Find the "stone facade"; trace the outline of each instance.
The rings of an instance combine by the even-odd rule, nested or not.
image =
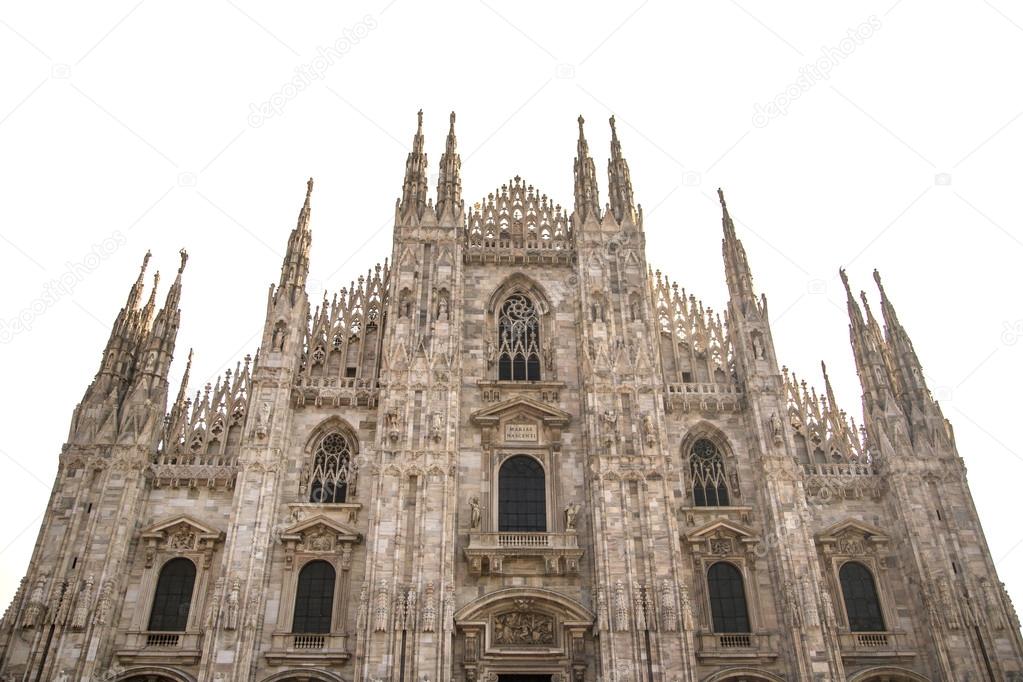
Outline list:
[[[993,566],[949,425],[928,392],[916,354],[878,277],[883,322],[849,293],[851,342],[863,388],[864,424],[858,428],[837,407],[826,377],[821,396],[781,368],[772,338],[766,297],[754,294],[750,268],[722,197],[727,308],[718,315],[647,265],[643,224],[612,118],[609,202],[602,208],[581,118],[571,214],[517,176],[470,210],[463,205],[453,114],[433,200],[429,195],[421,115],[395,216],[392,258],[331,298],[313,306],[305,293],[311,238],[309,193],[290,237],[279,283],[269,291],[261,351],[189,400],[184,385],[170,402],[167,378],[179,322],[180,269],[162,308],[143,292],[145,263],[112,330],[98,374],[76,410],[31,565],[0,626],[0,675],[5,680],[344,681],[503,680],[613,681],[779,680],[1002,680],[1023,678],[1023,652],[1018,619]],[[513,527],[512,460],[541,476],[530,528]],[[192,576],[172,613],[165,598],[172,564]],[[857,603],[849,576],[857,570],[873,595]],[[315,565],[327,578],[311,588],[306,570]],[[722,576],[739,576],[728,597]],[[316,588],[325,601],[308,606]]]

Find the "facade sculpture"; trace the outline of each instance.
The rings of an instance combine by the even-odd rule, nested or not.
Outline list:
[[[115,321],[95,378],[72,417],[52,497],[26,577],[0,625],[0,679],[213,682],[417,680],[702,681],[852,680],[856,682],[1021,679],[1023,665],[1019,621],[989,554],[949,423],[927,389],[921,364],[879,276],[880,314],[846,282],[851,344],[864,395],[862,427],[838,408],[826,370],[820,394],[779,365],[765,297],[755,292],[748,258],[721,194],[726,305],[715,313],[646,262],[644,223],[612,117],[607,204],[600,203],[597,176],[580,117],[571,211],[517,176],[475,205],[465,205],[453,113],[433,195],[420,116],[397,205],[391,258],[330,298],[310,302],[311,180],[276,283],[270,290],[259,352],[189,399],[187,370],[176,396],[167,381],[181,317],[179,306],[186,253],[162,305],[145,290],[148,255]]]

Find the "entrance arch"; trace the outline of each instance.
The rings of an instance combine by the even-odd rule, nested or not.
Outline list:
[[[122,670],[116,678],[116,682],[195,682],[194,678],[186,673],[162,666],[140,666]]]
[[[706,678],[703,682],[784,682],[784,678],[769,672],[745,667],[733,668],[720,671]]]
[[[927,678],[919,674],[908,669],[890,666],[870,668],[856,673],[849,676],[849,682],[930,682]]]
[[[310,668],[310,669],[295,670],[276,673],[263,679],[262,682],[346,682],[345,678],[325,670],[321,669]]]

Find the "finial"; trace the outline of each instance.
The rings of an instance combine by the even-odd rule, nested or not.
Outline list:
[[[423,125],[423,110],[419,109],[417,113],[418,123],[418,132],[422,133]]]
[[[307,182],[307,192],[306,199],[308,200],[310,198],[313,188],[314,184],[314,180],[311,176]]]
[[[581,136],[583,133],[583,129],[584,119],[582,115],[580,114],[577,119],[580,133]]]
[[[151,250],[147,250],[144,256],[143,263],[141,267],[141,271],[144,272],[147,267],[152,255]]]
[[[853,297],[851,291],[847,274],[844,268],[839,268],[840,277],[849,298],[852,299]]]
[[[722,189],[720,187],[717,189],[717,193],[719,197],[719,201],[722,207],[722,208],[726,209],[727,208],[726,203]]]
[[[450,122],[450,130],[453,131],[456,118],[456,112],[452,111],[449,118]]]
[[[609,119],[609,123],[611,128],[613,138],[614,137],[616,137],[616,133],[615,116],[611,115]]]
[[[178,275],[182,273],[185,267],[188,257],[188,253],[183,247],[179,252],[180,257],[181,261],[178,271]]]

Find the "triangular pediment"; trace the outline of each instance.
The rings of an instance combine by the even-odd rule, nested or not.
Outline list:
[[[753,530],[741,524],[728,520],[721,519],[713,521],[687,534],[687,538],[690,542],[703,540],[718,537],[733,537],[745,542],[755,542],[756,540]]]
[[[495,424],[506,418],[518,414],[522,414],[542,420],[545,424],[554,425],[563,425],[568,423],[572,417],[569,413],[547,404],[522,396],[516,396],[471,413],[471,418],[475,423],[484,424]]]
[[[294,524],[283,531],[281,535],[282,541],[294,540],[299,541],[306,537],[317,535],[328,535],[336,537],[339,542],[358,542],[362,539],[360,534],[353,529],[332,519],[325,515],[320,514]]]
[[[154,538],[161,537],[170,532],[177,532],[181,530],[189,530],[199,536],[213,538],[220,538],[221,532],[204,524],[186,515],[179,515],[159,522],[147,528],[142,531],[142,538],[150,537]]]
[[[837,541],[840,537],[852,534],[859,535],[872,542],[888,542],[888,536],[882,529],[865,522],[855,519],[847,519],[824,530],[816,535],[817,541],[823,543],[832,543]]]

